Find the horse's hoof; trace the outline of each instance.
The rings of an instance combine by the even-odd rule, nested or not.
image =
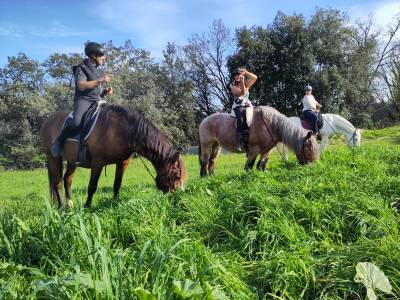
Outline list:
[[[84,208],[91,208],[91,204],[87,204],[87,202],[84,206]]]
[[[73,204],[72,200],[67,200],[67,207],[68,209],[72,209],[73,208]]]

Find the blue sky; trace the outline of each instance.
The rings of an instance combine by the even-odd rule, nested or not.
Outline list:
[[[232,29],[243,26],[266,25],[271,23],[278,10],[288,14],[300,13],[307,17],[314,13],[316,7],[329,8],[337,8],[348,13],[353,20],[365,18],[369,13],[373,13],[377,24],[383,26],[389,23],[396,12],[400,12],[400,2],[391,0],[339,0],[335,1],[321,0],[298,1],[290,0],[213,0],[204,0],[200,1],[184,0],[116,0],[80,1],[72,0],[68,1],[48,0],[0,0],[0,67],[5,65],[8,56],[13,56],[20,52],[25,52],[29,57],[42,61],[54,52],[67,53],[81,53],[85,42],[89,40],[93,41],[104,42],[111,40],[118,46],[130,38],[135,47],[150,50],[153,57],[159,57],[167,42],[175,42],[183,45],[193,33],[201,33],[207,31],[213,20],[222,19],[223,23]]]

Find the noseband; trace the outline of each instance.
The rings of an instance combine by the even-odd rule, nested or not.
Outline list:
[[[351,140],[353,140],[353,144],[355,147],[354,143],[355,145],[355,140],[354,139],[357,132],[357,129],[355,129],[352,135],[347,141],[346,143],[348,144]]]

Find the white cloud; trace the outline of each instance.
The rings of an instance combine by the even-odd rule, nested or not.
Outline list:
[[[193,33],[202,33],[208,31],[208,27],[212,24],[213,20],[220,19],[228,26],[232,28],[238,27],[246,25],[249,26],[260,23],[265,17],[265,11],[259,8],[265,5],[260,1],[253,1],[250,6],[246,0],[223,0],[215,1],[211,0],[195,1],[186,1],[174,0],[170,1],[154,0],[138,0],[134,1],[126,0],[101,0],[92,14],[102,19],[107,26],[133,40],[134,44],[151,51],[152,55],[159,56],[168,42],[175,42],[179,44],[184,44]]]
[[[127,35],[127,38],[137,38],[144,48],[161,52],[161,49],[165,46],[168,41],[180,41],[182,38],[181,34],[182,30],[178,25],[178,16],[181,12],[179,6],[175,3],[167,3],[163,1],[155,0],[123,1],[125,0],[104,0],[98,4],[94,14],[102,19],[107,25],[120,33]],[[139,41],[134,41],[135,45]]]
[[[353,6],[349,8],[348,12],[351,18],[355,20],[359,19],[360,20],[365,20],[369,14],[373,14],[373,19],[378,28],[385,29],[394,19],[395,15],[400,13],[400,3],[397,1],[382,1],[378,3],[373,3],[357,5]]]
[[[0,36],[12,38],[20,38],[23,36],[22,33],[22,28],[19,26],[14,24],[8,23],[3,23],[1,24],[0,25]]]
[[[19,25],[11,23],[0,23],[0,36],[11,38],[19,39],[23,37],[29,37],[29,36],[45,38],[54,38],[77,37],[81,37],[85,36],[92,35],[92,33],[84,31],[80,31],[73,28],[67,26],[63,24],[58,21],[52,21],[51,23],[45,26],[27,26]],[[97,31],[96,34],[100,34]]]
[[[88,34],[87,32],[82,31],[78,31],[74,29],[62,24],[58,21],[52,21],[46,28],[38,26],[35,26],[29,29],[28,32],[29,34],[34,36],[50,38],[55,37],[71,37],[84,36]]]

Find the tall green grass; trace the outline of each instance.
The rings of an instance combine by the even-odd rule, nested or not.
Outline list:
[[[73,184],[74,210],[60,212],[49,204],[45,170],[0,173],[0,299],[25,298],[60,299],[302,299],[365,299],[366,290],[363,285],[354,281],[356,263],[366,261],[375,263],[390,280],[395,295],[400,298],[400,148],[396,140],[397,128],[382,131],[365,132],[366,141],[362,147],[353,151],[339,143],[326,152],[320,162],[310,166],[301,167],[292,156],[288,162],[281,161],[278,155],[273,155],[268,164],[266,173],[243,171],[244,157],[239,155],[223,155],[217,164],[215,177],[202,179],[198,177],[199,167],[195,156],[184,157],[190,178],[184,191],[165,195],[157,191],[151,178],[137,160],[126,173],[119,200],[112,200],[113,167],[107,169],[107,177],[102,176],[92,210],[82,209],[89,172],[79,169]]]

